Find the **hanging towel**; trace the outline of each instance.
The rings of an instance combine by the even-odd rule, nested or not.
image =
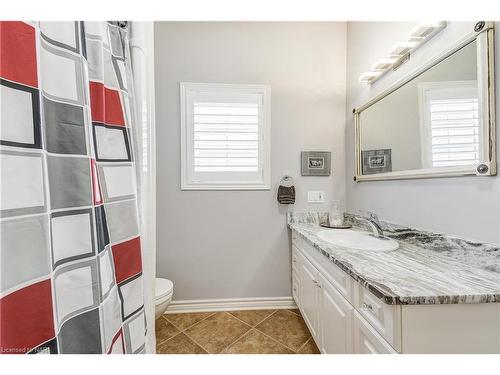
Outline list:
[[[278,189],[277,198],[279,203],[282,204],[294,204],[295,202],[295,189],[293,185],[289,187],[281,185],[280,185]]]

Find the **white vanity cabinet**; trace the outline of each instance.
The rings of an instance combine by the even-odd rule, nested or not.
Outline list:
[[[433,305],[390,305],[385,303],[366,288],[355,280],[304,239],[292,231],[292,280],[293,296],[312,335],[321,353],[330,354],[346,354],[435,353],[500,353],[500,303],[453,304]]]
[[[374,353],[396,353],[395,349],[388,343],[368,321],[377,326],[380,332],[388,331],[384,322],[384,310],[378,301],[368,300],[367,295],[356,292],[352,295],[351,291],[356,291],[351,285],[343,290],[349,290],[349,297],[360,304],[359,312],[336,287],[336,283],[322,266],[311,256],[293,246],[293,264],[292,273],[294,293],[294,297],[305,321],[320,351],[327,354]],[[344,282],[352,282],[347,277]],[[332,263],[330,267],[336,267]]]
[[[367,296],[356,290],[357,283],[344,272],[316,250],[311,248],[299,238],[294,237],[292,249],[292,285],[294,298],[311,333],[321,353],[334,354],[366,353],[372,350],[378,353],[394,353],[395,351],[360,314],[356,312],[355,306],[358,301],[361,305],[360,312],[367,306]],[[370,319],[378,323],[381,330],[385,327],[383,310],[373,300],[370,305],[374,311],[362,311],[365,316],[373,315]]]
[[[301,311],[303,317],[318,347],[322,353],[332,353],[347,354],[353,352],[353,316],[354,308],[346,299],[333,285],[331,281],[317,268],[322,268],[312,259],[308,258],[304,253],[294,246],[293,251],[293,264],[292,271],[293,285],[297,287],[294,298]]]
[[[294,250],[297,255],[296,266],[293,272],[293,277],[299,287],[297,295],[300,302],[298,303],[304,319],[319,348],[322,353],[351,353],[353,348],[352,323],[354,307],[339,293],[329,280],[322,275],[316,266],[311,263],[299,250]]]

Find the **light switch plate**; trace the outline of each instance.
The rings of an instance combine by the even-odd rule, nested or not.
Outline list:
[[[320,203],[324,202],[324,191],[308,191],[308,203]]]

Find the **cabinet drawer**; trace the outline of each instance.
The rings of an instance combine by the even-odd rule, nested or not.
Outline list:
[[[339,291],[341,295],[345,298],[351,303],[353,299],[352,292],[353,285],[354,281],[347,273],[342,270],[332,262],[328,259],[329,265],[328,263],[325,267],[321,267],[324,275],[327,280]]]
[[[364,319],[394,348],[400,352],[401,350],[401,306],[397,305],[390,305],[386,304],[367,289],[360,284],[356,284],[355,289],[355,308]]]
[[[382,336],[379,335],[374,329],[359,313],[355,311],[354,314],[354,352],[357,354],[393,354],[397,353]]]

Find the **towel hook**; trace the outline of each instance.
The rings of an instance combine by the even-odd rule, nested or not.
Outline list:
[[[280,180],[280,185],[287,186],[292,186],[294,183],[293,177],[287,174],[286,174],[282,176]]]

